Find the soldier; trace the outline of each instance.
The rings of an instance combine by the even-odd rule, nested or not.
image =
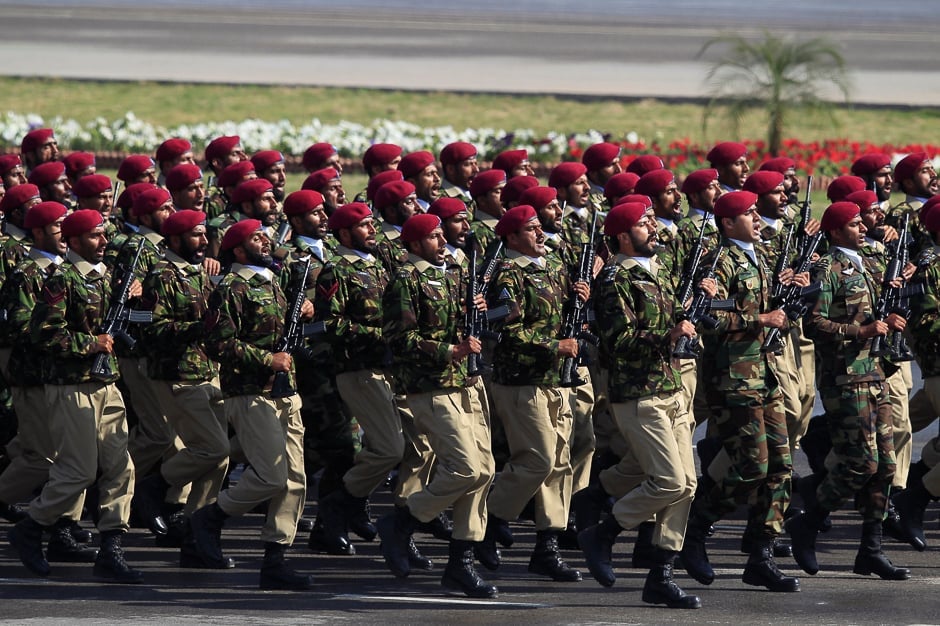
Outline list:
[[[477,148],[468,142],[457,141],[444,146],[440,153],[439,157],[443,170],[443,179],[441,183],[441,195],[448,197],[455,197],[462,200],[470,206],[472,199],[470,192],[470,187],[475,177],[479,173],[480,169],[477,159]]]
[[[365,152],[362,159],[363,167],[370,183],[379,174],[386,171],[397,170],[399,164],[402,158],[402,148],[396,144],[384,143],[377,143],[370,146]],[[354,201],[359,202],[366,202],[369,198],[366,196],[367,188],[355,196]]]
[[[181,138],[171,138],[164,141],[157,149],[155,155],[155,160],[159,169],[159,174],[157,184],[161,186],[165,186],[166,177],[173,168],[181,164],[195,164],[195,160],[191,144],[188,140]]]
[[[268,180],[272,185],[275,199],[278,203],[282,203],[286,196],[286,171],[284,155],[280,151],[274,150],[265,150],[256,153],[251,157],[250,161],[253,165],[258,177]]]
[[[222,136],[213,140],[206,146],[204,158],[213,174],[213,178],[217,178],[224,168],[233,163],[250,159],[249,158],[242,147],[239,135]],[[207,186],[211,190],[214,185],[214,181],[210,180]]]
[[[508,184],[506,175],[503,170],[493,169],[478,173],[470,187],[470,192],[473,199],[472,221],[469,226],[474,233],[481,250],[485,250],[495,238],[495,227],[500,217],[506,212],[501,199],[503,191]],[[532,181],[535,186],[539,183],[533,176],[518,177]]]
[[[72,204],[71,186],[66,175],[64,163],[58,161],[50,161],[37,166],[30,171],[28,181],[39,188],[41,198],[45,201],[54,201],[64,204],[69,208]]]
[[[565,162],[556,166],[550,173],[548,186],[556,188],[558,200],[563,209],[563,225],[562,229],[563,237],[573,248],[575,257],[580,257],[582,249],[591,239],[589,232],[593,214],[593,209],[590,199],[590,189],[587,177],[587,168],[581,163]]]
[[[111,292],[110,276],[102,261],[106,245],[101,214],[92,210],[80,210],[69,215],[62,223],[62,235],[69,247],[65,262],[45,281],[42,297],[33,309],[30,322],[30,332],[34,349],[41,351],[43,362],[42,368],[52,447],[57,453],[42,491],[30,504],[29,517],[18,523],[9,537],[25,566],[38,575],[45,577],[52,573],[41,549],[42,531],[78,506],[86,488],[98,480],[98,528],[101,533],[101,548],[94,565],[94,575],[108,582],[137,583],[142,581],[141,573],[129,567],[124,559],[120,538],[127,532],[131,497],[133,493],[134,466],[127,451],[127,432],[123,402],[115,384],[119,376],[117,362],[113,355],[113,338],[107,334],[96,334],[104,319]],[[107,364],[99,378],[91,374],[99,353]],[[136,281],[128,288],[131,295],[140,295],[140,285]]]
[[[862,538],[853,571],[861,575],[875,574],[886,580],[904,580],[910,577],[910,570],[893,566],[882,550],[882,526],[895,464],[890,417],[890,406],[884,388],[884,373],[878,358],[871,354],[872,338],[905,328],[905,319],[894,312],[883,320],[871,320],[879,288],[859,253],[867,231],[857,205],[851,202],[836,202],[827,207],[821,225],[832,245],[816,266],[814,278],[822,283],[822,290],[810,319],[818,363],[819,385],[835,459],[802,513],[789,519],[786,526],[792,540],[794,558],[804,571],[813,575],[819,570],[815,548],[816,536],[826,523],[826,518],[849,498],[853,498],[862,517]]]
[[[771,273],[763,254],[754,244],[760,241],[760,220],[755,204],[758,196],[744,190],[722,195],[715,203],[715,217],[722,240],[715,272],[719,297],[733,299],[734,311],[716,311],[719,324],[705,345],[706,351],[703,357],[711,366],[704,374],[704,385],[715,428],[729,459],[728,468],[717,482],[704,471],[692,509],[682,552],[682,562],[689,574],[703,584],[711,584],[715,578],[705,550],[705,538],[711,525],[736,509],[738,501],[753,496],[745,532],[750,542],[750,553],[742,579],[745,584],[765,587],[774,592],[795,592],[800,590],[799,580],[781,573],[775,562],[771,545],[782,529],[783,515],[789,499],[792,464],[774,353],[761,352],[765,328],[786,329],[788,322],[785,311],[770,309]],[[785,283],[808,284],[808,275],[796,276],[788,269],[777,278]]]
[[[302,157],[302,164],[305,170],[309,173],[329,167],[335,168],[341,175],[343,170],[342,161],[335,146],[329,143],[321,142],[312,145],[305,150]]]
[[[133,204],[137,197],[146,191],[157,188],[156,184],[146,183],[134,183],[126,188],[117,199],[115,206],[120,210],[122,231],[116,234],[114,238],[108,241],[104,262],[109,268],[113,270],[118,253],[123,247],[130,235],[137,232],[139,228],[139,220],[133,213]]]
[[[58,161],[61,154],[52,128],[38,128],[27,133],[21,143],[21,150],[22,160],[28,173],[41,164],[51,161]]]
[[[682,199],[672,171],[664,169],[657,169],[642,175],[635,187],[635,193],[648,196],[652,201],[654,214],[658,224],[658,240],[665,250],[670,250],[674,248],[673,242],[676,237],[678,228],[676,223],[682,216]],[[675,270],[676,260],[666,255],[662,260],[669,271]]]
[[[859,177],[850,175],[843,175],[833,179],[827,187],[827,198],[832,203],[842,201],[850,194],[865,189],[865,181]]]
[[[119,230],[112,213],[114,199],[111,179],[107,176],[99,174],[91,174],[78,179],[72,186],[72,191],[76,198],[78,209],[92,209],[100,212],[105,223],[106,233],[109,241],[115,237]]]
[[[507,180],[500,195],[501,213],[519,204],[519,197],[526,189],[540,185],[539,180],[534,176],[517,176]]]
[[[166,176],[165,187],[170,192],[175,210],[201,210],[206,207],[206,192],[201,169],[195,164],[184,163],[174,167]]]
[[[590,187],[590,194],[591,202],[595,210],[605,210],[605,186],[611,177],[622,172],[620,161],[621,155],[621,147],[616,144],[603,142],[589,146],[582,155],[581,161],[587,169],[586,173]]]
[[[892,171],[890,155],[879,153],[865,154],[853,162],[851,166],[851,174],[860,177],[866,182],[866,189],[874,191],[877,195],[877,200],[884,203],[889,202],[894,180]]]
[[[440,198],[429,207],[428,213],[438,217],[441,221],[441,228],[445,243],[445,258],[448,265],[456,265],[465,271],[469,271],[467,254],[464,252],[467,236],[470,232],[467,207],[460,201],[455,202],[453,198]]]
[[[639,180],[640,176],[632,172],[622,172],[612,176],[607,182],[604,187],[604,205],[603,210],[607,211],[615,205],[621,199],[625,196],[634,193],[636,184]]]
[[[653,154],[639,155],[629,163],[625,171],[629,173],[635,174],[640,177],[649,172],[659,169],[666,169],[665,165],[661,157]]]
[[[0,179],[8,193],[13,187],[26,183],[27,179],[20,156],[21,155],[15,154],[0,155]]]
[[[196,552],[189,527],[189,519],[196,510],[215,500],[228,467],[229,439],[217,364],[208,357],[204,343],[204,317],[212,284],[202,263],[208,244],[205,232],[205,214],[197,211],[184,210],[169,215],[160,227],[166,247],[165,258],[157,262],[145,277],[142,299],[143,307],[153,312],[153,321],[142,328],[147,371],[161,413],[165,415],[170,429],[181,440],[183,447],[157,467],[153,473],[138,482],[137,496],[148,500],[145,507],[159,512],[171,487],[180,490],[192,483],[180,518],[170,525],[181,539],[180,567],[226,568],[235,566],[231,559],[220,562],[204,561]],[[166,193],[161,190],[150,193]]]
[[[609,383],[611,407],[621,433],[629,441],[630,474],[644,473],[647,479],[618,500],[609,519],[580,533],[579,540],[592,574],[601,585],[611,587],[615,581],[610,555],[616,536],[625,528],[634,528],[655,516],[653,566],[648,574],[642,596],[644,603],[665,604],[671,608],[701,608],[699,597],[686,595],[672,579],[673,561],[682,547],[685,526],[696,485],[691,441],[694,423],[680,398],[681,377],[672,363],[672,349],[679,337],[695,337],[695,328],[689,321],[681,321],[670,281],[659,281],[660,265],[655,257],[657,224],[640,203],[620,203],[606,216],[604,232],[610,249],[615,255],[599,278],[593,297],[603,344],[611,364]],[[625,482],[634,487],[633,476],[617,475],[625,463],[604,473],[605,482]]]
[[[30,209],[41,202],[39,189],[35,185],[27,183],[22,185],[18,185],[7,192],[0,202],[0,212],[4,214],[3,231],[6,238],[0,246],[0,267],[2,271],[0,279],[5,281],[12,273],[19,262],[26,257],[32,244],[30,234],[25,225],[25,219]]]
[[[534,170],[529,159],[528,151],[525,149],[512,149],[500,152],[494,159],[491,167],[495,170],[502,170],[506,175],[506,180],[519,176],[535,176]]]
[[[788,157],[782,156],[770,159],[759,166],[758,171],[768,171],[777,172],[784,175],[783,184],[787,197],[787,203],[794,206],[799,202],[800,182],[796,174],[796,162]]]
[[[719,172],[719,181],[724,191],[736,191],[741,190],[750,170],[747,160],[747,147],[743,144],[735,142],[721,142],[715,146],[707,153],[706,158],[712,167]]]
[[[439,460],[430,483],[407,498],[407,505],[380,520],[378,525],[386,563],[398,577],[409,571],[409,540],[416,523],[433,521],[448,507],[453,506],[454,525],[449,550],[449,559],[442,578],[444,588],[460,591],[471,597],[496,598],[497,589],[482,580],[473,566],[473,545],[484,538],[486,527],[486,497],[494,471],[487,415],[474,377],[468,374],[466,362],[469,353],[479,354],[482,346],[478,337],[458,337],[458,325],[466,299],[462,272],[458,266],[446,262],[445,240],[440,219],[434,215],[416,215],[405,224],[401,235],[409,251],[408,259],[391,281],[383,296],[384,333],[395,356],[392,368],[404,392],[418,430],[426,435]],[[480,293],[474,304],[483,307],[483,297]]]
[[[72,186],[81,178],[89,175],[95,174],[97,170],[95,155],[89,152],[77,151],[69,154],[62,159],[62,161],[66,168],[66,174]]]
[[[495,349],[492,394],[499,414],[506,417],[504,424],[511,455],[488,497],[489,515],[487,534],[477,553],[478,559],[491,570],[499,566],[500,558],[494,542],[510,520],[516,519],[529,499],[535,497],[536,543],[527,570],[560,582],[580,582],[581,574],[562,560],[558,549],[558,534],[568,523],[572,477],[568,442],[571,434],[572,415],[567,395],[559,386],[562,358],[578,356],[578,339],[556,339],[561,330],[562,309],[571,291],[584,302],[590,297],[589,285],[580,282],[573,285],[565,272],[546,262],[545,238],[534,209],[528,205],[518,205],[504,214],[497,227],[497,235],[503,238],[507,249],[506,258],[496,278],[488,287],[492,300],[509,305],[510,313],[502,327],[502,339]]]
[[[406,221],[418,211],[417,197],[414,185],[405,181],[388,182],[377,190],[373,203],[373,208],[379,212],[382,218],[380,230],[376,236],[376,254],[387,272],[391,275],[404,263],[407,256],[407,252],[403,243],[400,239],[400,232]]]
[[[435,163],[434,155],[427,151],[417,151],[404,156],[396,168],[402,173],[405,180],[415,186],[419,206],[425,211],[441,194],[441,178]]]
[[[296,573],[286,562],[285,551],[293,542],[304,505],[306,484],[303,463],[303,427],[300,416],[300,397],[295,393],[286,397],[272,398],[270,393],[276,373],[287,373],[291,388],[295,388],[292,357],[287,352],[275,351],[282,332],[287,304],[284,293],[270,268],[270,243],[259,220],[246,219],[229,228],[222,242],[223,262],[232,269],[210,295],[208,312],[204,320],[205,346],[209,357],[220,363],[220,377],[226,419],[233,427],[248,464],[237,484],[221,491],[216,502],[197,510],[191,519],[196,550],[204,561],[215,564],[226,563],[221,547],[221,530],[228,517],[244,515],[266,501],[267,513],[261,532],[264,549],[259,585],[263,589],[308,590],[314,584],[311,576]],[[305,320],[313,316],[313,305],[305,299],[300,314]]]
[[[385,183],[403,181],[404,177],[400,171],[396,169],[383,171],[370,178],[365,191],[365,200],[362,201],[371,207],[376,193]],[[379,217],[376,213],[375,218]]]
[[[895,166],[894,179],[899,190],[904,193],[904,200],[889,209],[886,218],[886,223],[897,228],[903,214],[910,213],[911,232],[915,240],[910,252],[914,257],[925,247],[930,247],[931,238],[920,223],[917,212],[929,198],[940,191],[940,184],[931,160],[927,154],[922,152],[908,155]]]
[[[155,184],[157,179],[156,170],[156,163],[150,156],[141,154],[133,154],[124,158],[119,166],[116,176],[126,187],[133,184],[144,182]]]
[[[302,189],[316,191],[322,195],[324,199],[324,207],[328,216],[332,215],[338,207],[346,203],[346,198],[341,178],[341,172],[331,167],[315,171],[306,178],[302,184]]]

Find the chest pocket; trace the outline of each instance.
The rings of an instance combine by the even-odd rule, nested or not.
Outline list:
[[[860,314],[868,312],[871,297],[869,291],[868,285],[863,275],[857,272],[855,275],[848,278],[844,281],[844,286],[846,310],[846,315],[850,318],[854,318]]]
[[[671,314],[671,309],[663,299],[661,289],[654,283],[647,281],[634,281],[633,285],[639,293],[639,297],[636,303],[638,310],[634,311],[638,328],[645,330],[653,328],[660,328],[665,326],[659,322],[665,317]]]
[[[534,293],[537,297],[527,301],[528,308],[527,315],[532,319],[545,319],[551,316],[553,311],[559,309],[563,303],[560,286],[551,281],[546,275],[532,275],[525,278],[525,289]]]
[[[106,313],[105,309],[106,305],[104,301],[103,283],[100,281],[84,282],[84,288],[81,292],[75,291],[75,300],[80,304],[85,326],[88,329],[92,332],[97,332],[97,327],[102,321]]]
[[[276,333],[278,316],[283,314],[284,305],[278,302],[272,291],[262,288],[253,287],[248,290],[246,297],[248,319],[257,335],[267,335]]]

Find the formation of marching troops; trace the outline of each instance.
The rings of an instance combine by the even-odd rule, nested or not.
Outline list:
[[[940,494],[940,443],[933,438],[913,464],[911,437],[940,415],[940,188],[928,154],[864,155],[828,186],[829,206],[815,220],[791,159],[779,156],[751,169],[744,144],[720,142],[707,154],[708,165],[679,180],[652,154],[626,160],[616,144],[598,143],[539,182],[524,150],[505,150],[483,171],[473,144],[452,142],[437,155],[376,143],[362,157],[369,185],[348,201],[336,147],[315,143],[302,156],[308,175],[299,191],[287,192],[284,155],[271,149],[247,157],[237,136],[215,138],[206,148],[201,169],[189,140],[171,137],[151,155],[130,155],[120,164],[116,182],[95,172],[94,154],[61,153],[51,128],[28,132],[18,154],[1,154],[3,240],[0,249],[0,356],[8,415],[16,414],[0,480],[0,515],[11,522],[8,541],[28,570],[49,577],[56,562],[93,562],[95,578],[137,584],[144,576],[126,562],[121,545],[133,513],[162,546],[179,548],[180,567],[228,569],[223,530],[229,518],[263,510],[261,589],[310,589],[314,578],[294,570],[284,557],[299,530],[317,553],[356,554],[350,535],[381,542],[381,553],[395,577],[434,567],[413,541],[418,529],[450,542],[442,587],[482,599],[498,595],[477,569],[497,570],[520,517],[535,523],[529,572],[560,582],[579,582],[583,575],[562,558],[561,549],[579,549],[593,578],[606,587],[615,583],[612,547],[623,529],[638,529],[631,565],[649,570],[641,599],[673,608],[700,608],[701,600],[682,591],[672,575],[677,566],[705,586],[715,579],[706,548],[714,523],[746,505],[743,582],[775,592],[798,592],[801,581],[780,571],[776,559],[792,556],[807,574],[817,574],[816,537],[831,526],[830,515],[851,499],[862,519],[854,573],[896,581],[911,577],[882,551],[885,534],[925,550],[924,511]],[[369,497],[385,484],[393,485],[394,511],[375,521]],[[309,479],[318,474],[316,520],[302,519]],[[708,435],[696,445],[702,474],[696,475],[692,431],[705,421]],[[85,510],[101,535],[99,549],[79,523]],[[923,388],[909,399],[913,359],[924,375]],[[801,449],[813,473],[795,477],[792,459]],[[818,392],[826,414],[811,416]]]

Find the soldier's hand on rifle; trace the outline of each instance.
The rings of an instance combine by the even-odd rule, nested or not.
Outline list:
[[[696,336],[695,326],[687,320],[683,320],[672,329],[669,334],[670,343],[674,345],[680,337],[692,337]]]
[[[473,336],[469,336],[464,341],[452,347],[452,362],[458,362],[464,359],[471,353],[479,354],[482,350],[482,344],[478,338]]]
[[[476,309],[481,312],[487,311],[487,305],[486,300],[483,294],[481,292],[475,296],[473,301]]]
[[[305,299],[301,307],[301,318],[307,320],[312,319],[315,312],[313,303],[309,299]]]
[[[586,302],[590,297],[590,286],[586,282],[582,281],[578,281],[573,285],[572,289],[583,302]]]
[[[771,328],[784,329],[788,327],[788,319],[785,312],[781,309],[778,309],[767,313],[759,314],[758,318],[759,322],[762,326]]]
[[[129,297],[133,298],[142,295],[142,286],[139,280],[135,278],[130,287],[128,294]]]
[[[916,271],[918,267],[914,264],[909,262],[903,269],[901,273],[901,277],[903,281],[907,281],[911,279]],[[896,285],[897,287],[902,286],[900,285]]]
[[[888,225],[881,226],[883,234],[882,237],[882,243],[886,244],[895,241],[899,238],[899,234],[897,230],[893,227]]]
[[[112,353],[113,351],[114,340],[112,336],[107,334],[96,335],[96,340],[92,347],[92,353]]]
[[[286,352],[279,352],[273,354],[271,366],[272,370],[276,372],[289,372],[291,366],[292,358],[290,354]]]
[[[573,338],[559,340],[558,354],[562,357],[577,357],[578,353],[578,340]]]
[[[804,230],[806,235],[812,237],[820,231],[821,227],[821,222],[811,217],[807,222],[806,226]]]
[[[886,335],[889,329],[886,322],[878,320],[861,326],[858,335],[859,338],[864,339],[868,339],[880,335]]]
[[[809,273],[805,272],[799,274],[795,274],[793,268],[786,268],[779,274],[778,278],[781,284],[788,285],[793,284],[800,287],[805,287],[810,284]]]
[[[896,313],[892,313],[884,320],[889,329],[896,331],[902,331],[905,329],[907,321],[904,317]]]
[[[596,278],[598,274],[602,271],[605,264],[605,260],[599,256],[595,256],[592,271],[592,277]]]
[[[216,276],[220,274],[221,270],[221,264],[217,259],[206,257],[203,261],[203,265],[208,275],[212,276]]]
[[[710,298],[714,298],[717,294],[717,281],[713,278],[703,278],[699,283],[699,288],[702,289],[706,296]]]

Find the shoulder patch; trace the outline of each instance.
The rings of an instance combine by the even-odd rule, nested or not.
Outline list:
[[[53,306],[62,301],[65,297],[65,290],[60,284],[56,283],[50,285],[47,281],[43,288],[43,293],[44,299],[47,305]]]
[[[331,286],[327,287],[322,283],[317,285],[317,295],[324,300],[330,301],[333,296],[337,293],[339,285],[338,281],[334,281]]]

